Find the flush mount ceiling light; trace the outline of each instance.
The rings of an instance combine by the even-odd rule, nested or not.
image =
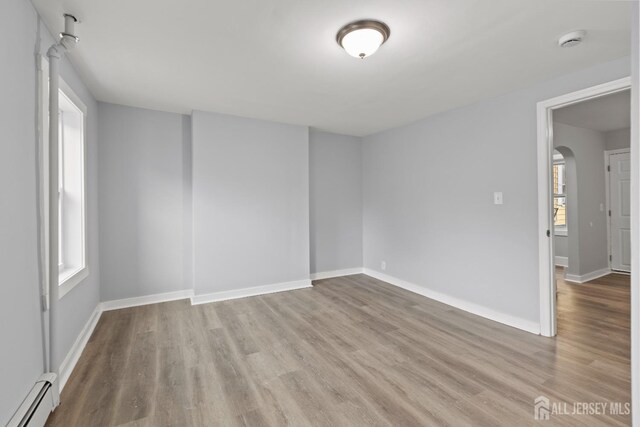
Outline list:
[[[388,26],[380,21],[370,20],[360,20],[346,25],[340,29],[336,36],[337,43],[350,55],[354,57],[363,59],[375,53],[378,49],[388,38],[390,34],[390,30]]]
[[[572,47],[576,46],[582,42],[586,34],[586,32],[582,30],[573,31],[563,35],[559,38],[558,43],[559,46],[565,48]]]

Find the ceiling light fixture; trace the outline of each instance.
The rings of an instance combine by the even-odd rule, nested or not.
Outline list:
[[[388,26],[380,21],[370,20],[360,20],[346,25],[339,30],[336,36],[337,43],[350,55],[357,58],[363,59],[375,53],[382,44],[389,38],[390,30]]]

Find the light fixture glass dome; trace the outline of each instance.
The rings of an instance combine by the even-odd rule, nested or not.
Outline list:
[[[377,51],[383,41],[383,35],[376,30],[366,28],[353,31],[344,36],[342,42],[342,46],[348,54],[354,57],[361,58],[369,56]]]
[[[366,20],[351,23],[342,28],[337,35],[337,41],[345,50],[348,54],[354,57],[363,59],[375,53],[382,44],[388,39],[390,32],[389,27],[384,23],[377,21]]]

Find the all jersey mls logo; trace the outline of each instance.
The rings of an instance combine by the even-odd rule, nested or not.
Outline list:
[[[552,402],[545,396],[538,396],[534,401],[534,419],[542,421],[550,419],[551,415],[556,416],[587,416],[602,415],[606,414],[611,415],[629,415],[631,412],[630,402],[575,402],[571,403],[563,402]]]
[[[550,414],[550,402],[548,398],[544,396],[538,396],[534,401],[534,420],[549,420]]]

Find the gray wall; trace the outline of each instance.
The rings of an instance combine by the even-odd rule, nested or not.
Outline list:
[[[364,263],[366,268],[381,271],[381,261],[387,261],[385,273],[435,291],[526,320],[539,322],[536,118],[536,103],[542,100],[629,75],[629,59],[625,58],[596,66],[483,102],[432,116],[414,124],[365,137],[363,145],[364,191]],[[504,205],[492,205],[493,191],[504,191]]]
[[[570,149],[574,160],[577,177],[575,181],[568,179],[568,193],[577,182],[577,212],[575,205],[570,199],[568,209],[576,212],[569,212],[568,223],[569,227],[568,238],[569,267],[566,273],[578,275],[584,275],[608,267],[607,230],[606,213],[605,169],[604,164],[605,134],[597,131],[575,127],[559,123],[554,123],[554,146],[562,151],[562,146]],[[573,214],[577,214],[577,227],[573,227],[571,222],[576,220]],[[578,253],[576,257],[572,247],[577,247]]]
[[[102,275],[101,299],[108,300],[135,297],[192,288],[185,274],[185,234],[190,227],[184,225],[189,219],[184,204],[189,192],[185,185],[185,158],[190,152],[189,118],[184,115],[99,103],[99,125],[100,147],[99,153],[101,232],[100,248]]]
[[[362,267],[362,143],[361,138],[318,131],[311,129],[309,139],[310,175],[310,252],[312,273]]]
[[[299,280],[309,279],[309,132],[307,127],[288,125],[197,111],[192,114],[194,285],[196,295]]]
[[[621,129],[614,131],[606,132],[605,136],[606,138],[606,150],[614,150],[628,148],[630,147],[630,129]]]
[[[0,146],[0,173],[4,181],[13,183],[3,189],[3,207],[0,211],[0,241],[12,243],[3,247],[0,256],[0,268],[3,272],[3,286],[6,297],[0,300],[0,339],[3,349],[0,353],[0,365],[4,366],[0,388],[0,425],[6,424],[44,369],[43,334],[39,301],[40,275],[38,267],[37,170],[37,137],[36,133],[37,81],[35,52],[45,53],[53,39],[39,22],[38,17],[30,2],[23,0],[0,1],[0,21],[8,36],[0,39],[0,51],[4,58],[10,58],[0,68],[0,75],[4,84],[3,95],[0,99],[0,126],[3,132],[3,142]],[[90,276],[61,299],[58,340],[60,361],[67,353],[99,301],[99,287],[96,146],[96,102],[65,59],[61,69],[61,75],[88,107],[87,126],[87,253]]]
[[[3,349],[0,353],[0,364],[3,368],[0,386],[0,425],[5,425],[43,370],[41,323],[40,319],[36,203],[36,134],[34,125],[36,118],[36,66],[33,52],[36,45],[37,16],[29,2],[22,0],[7,0],[0,3],[0,21],[3,29],[11,36],[0,39],[0,52],[5,60],[0,70],[3,86],[3,95],[0,99],[0,127],[3,133],[0,148],[0,176],[4,182],[13,185],[5,185],[2,191],[3,202],[0,211],[0,239],[3,243],[0,255],[0,268],[3,273],[3,296],[0,301],[0,340]]]
[[[640,220],[640,195],[638,189],[640,182],[640,132],[640,3],[634,1],[632,5],[631,58],[631,141],[630,147],[631,153],[631,186],[635,189],[631,194],[631,221],[637,224]],[[640,342],[637,338],[639,333],[640,319],[640,313],[637,309],[640,305],[640,295],[637,291],[640,287],[640,254],[638,250],[640,243],[640,227],[631,227],[631,242],[633,254],[631,261],[631,279],[630,288],[634,290],[631,294],[631,345],[631,383],[632,403],[632,425],[640,425],[640,400],[634,397],[640,395]]]
[[[555,235],[554,238],[554,249],[556,257],[564,257],[568,258],[568,236],[563,236]]]

